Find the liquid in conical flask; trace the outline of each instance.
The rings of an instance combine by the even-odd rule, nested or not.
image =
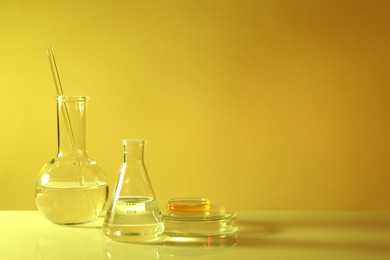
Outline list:
[[[114,240],[124,242],[145,242],[157,239],[164,232],[164,226],[161,213],[155,196],[152,187],[144,162],[144,154],[145,140],[135,139],[125,139],[123,142],[123,162],[116,189],[113,195],[113,199],[105,217],[103,228],[105,235]]]

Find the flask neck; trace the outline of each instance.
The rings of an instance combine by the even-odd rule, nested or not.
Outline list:
[[[144,149],[146,141],[141,139],[124,139],[123,142],[123,159],[124,163],[130,162],[139,163],[143,163],[144,157]]]
[[[57,122],[58,144],[58,157],[73,156],[77,155],[79,157],[86,156],[86,119],[85,115],[86,111],[86,105],[88,98],[81,96],[76,97],[74,96],[57,96]]]

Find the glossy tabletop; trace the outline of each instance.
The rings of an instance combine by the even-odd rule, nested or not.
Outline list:
[[[0,259],[172,259],[186,259],[191,258],[214,259],[362,259],[390,259],[390,212],[285,212],[243,211],[237,213],[238,231],[235,245],[228,243],[213,244],[212,242],[197,246],[190,245],[185,243],[158,243],[145,245],[114,242],[105,237],[100,228],[101,218],[95,223],[79,226],[61,226],[50,223],[38,211],[0,211]]]

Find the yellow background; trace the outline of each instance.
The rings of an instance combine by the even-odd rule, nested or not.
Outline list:
[[[50,43],[54,47],[65,93],[69,95],[86,95],[90,97],[87,114],[87,144],[90,155],[104,168],[112,190],[118,177],[122,154],[121,138],[144,138],[148,140],[146,158],[150,177],[161,206],[168,198],[183,196],[204,196],[216,203],[238,210],[390,210],[390,46],[390,1],[328,1],[278,0],[241,1],[213,0],[141,1],[127,0],[99,1],[0,0],[0,209],[35,209],[34,192],[35,179],[41,166],[57,154],[55,89],[45,49]]]

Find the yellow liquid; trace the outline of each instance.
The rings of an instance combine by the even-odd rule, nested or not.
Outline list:
[[[164,225],[162,221],[162,217],[156,200],[149,197],[120,197],[116,202],[114,207],[107,212],[103,227],[104,233],[111,239],[123,242],[144,242],[158,238],[164,232]]]
[[[81,187],[79,183],[75,182],[53,182],[43,187],[39,185],[36,189],[36,203],[37,207],[44,216],[51,221],[58,224],[79,224],[93,221],[98,217],[104,206],[108,196],[108,187],[107,183],[86,183]]]

